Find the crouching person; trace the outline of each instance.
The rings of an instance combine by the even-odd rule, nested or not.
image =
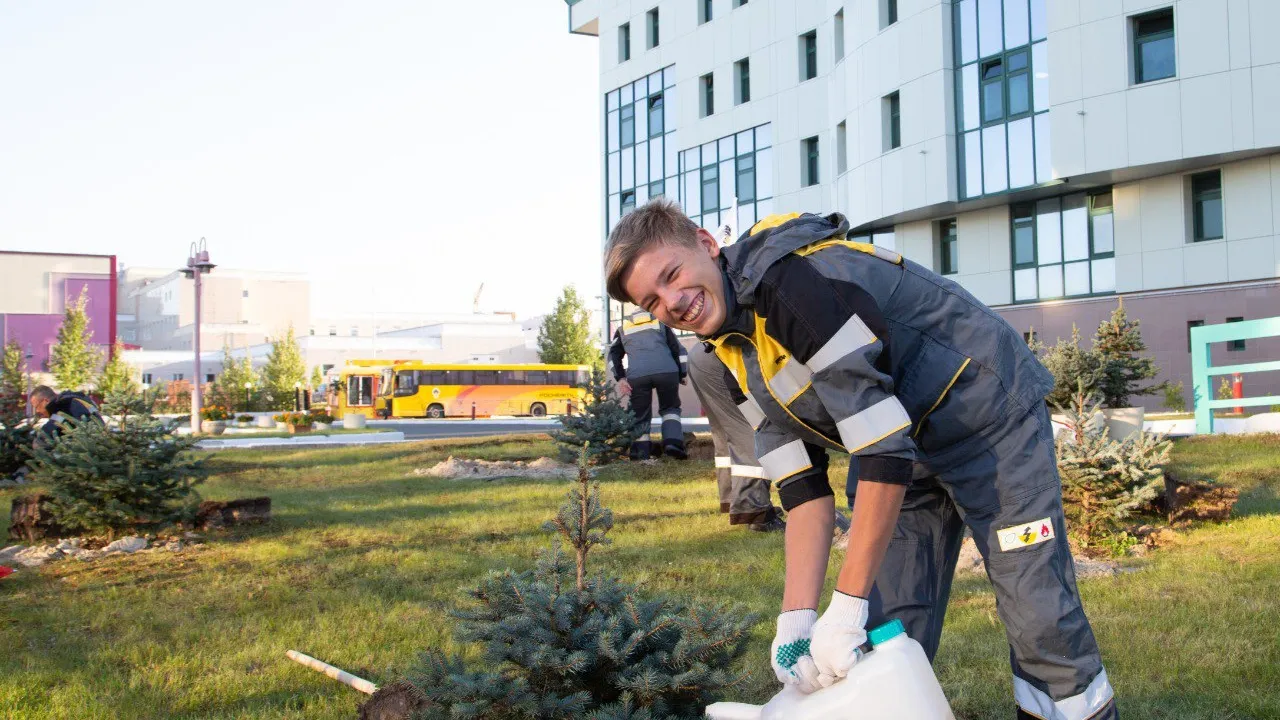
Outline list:
[[[31,395],[32,410],[37,418],[46,418],[46,421],[36,433],[32,445],[37,448],[49,447],[74,424],[87,421],[101,423],[105,422],[97,405],[87,396],[77,392],[67,391],[59,393],[47,386],[41,385],[33,389]]]

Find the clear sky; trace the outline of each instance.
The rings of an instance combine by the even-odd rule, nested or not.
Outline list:
[[[0,249],[116,254],[124,265],[165,266],[184,263],[190,241],[206,236],[214,262],[228,267],[302,271],[312,275],[314,312],[469,311],[478,285],[485,282],[482,310],[514,310],[524,317],[548,311],[563,285],[574,282],[592,304],[599,290],[600,199],[598,49],[595,38],[570,35],[562,0],[222,0],[218,2],[5,0],[0,3]]]

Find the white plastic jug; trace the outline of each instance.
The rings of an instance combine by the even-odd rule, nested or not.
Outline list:
[[[706,716],[712,720],[889,720],[955,720],[951,710],[921,646],[906,635],[904,626],[899,620],[894,620],[871,630],[868,634],[872,649],[854,667],[846,678],[828,687],[807,695],[792,686],[786,686],[764,706],[724,702],[712,704],[706,708]]]

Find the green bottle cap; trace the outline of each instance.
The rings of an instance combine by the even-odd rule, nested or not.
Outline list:
[[[872,629],[868,633],[868,639],[873,646],[879,645],[900,635],[905,633],[905,627],[899,619],[895,619]]]

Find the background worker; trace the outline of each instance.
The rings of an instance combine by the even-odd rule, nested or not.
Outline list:
[[[637,312],[623,322],[616,332],[609,353],[610,367],[622,395],[629,396],[631,412],[636,416],[636,430],[639,436],[632,444],[630,454],[632,460],[648,460],[651,454],[652,393],[657,392],[661,419],[662,448],[659,453],[682,460],[687,458],[684,442],[679,393],[679,386],[685,383],[688,370],[688,355],[670,328],[660,323],[646,312]]]
[[[73,424],[87,420],[101,423],[105,422],[98,407],[88,396],[76,392],[66,391],[59,393],[45,385],[35,386],[30,395],[34,416],[47,419],[33,439],[33,444],[37,447],[46,447],[50,445]]]

